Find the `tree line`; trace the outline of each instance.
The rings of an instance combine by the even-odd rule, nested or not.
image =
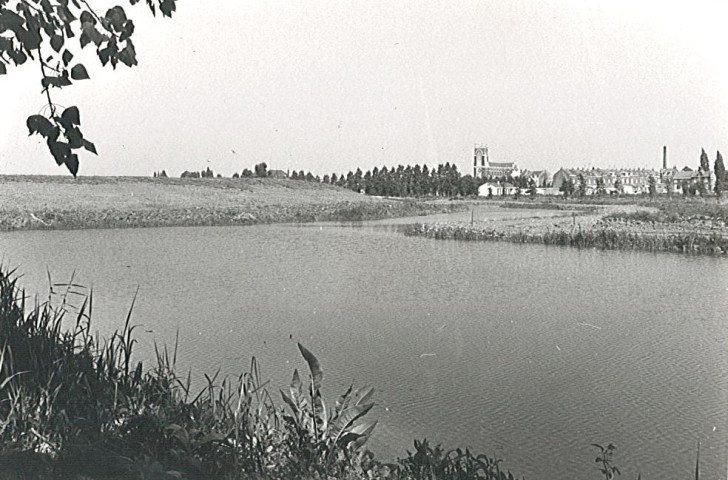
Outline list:
[[[456,165],[448,162],[431,169],[428,165],[377,167],[365,172],[358,168],[345,174],[327,174],[322,177],[302,170],[287,172],[287,179],[314,182],[338,186],[369,195],[398,197],[421,196],[442,196],[447,197],[477,195],[479,186],[487,181],[468,174],[463,175],[459,172]],[[266,162],[256,164],[253,170],[246,168],[240,173],[234,173],[231,178],[262,177],[272,176]],[[208,167],[201,171],[186,171],[181,174],[181,178],[222,178]],[[154,172],[153,177],[166,177],[166,172]],[[503,177],[502,181],[519,182],[517,178]]]
[[[448,162],[431,169],[426,165],[387,167],[375,167],[371,170],[364,172],[360,169],[339,175],[335,174],[323,176],[322,182],[336,185],[369,195],[398,197],[421,196],[447,196],[445,197],[476,195],[478,187],[481,183],[471,175],[461,175],[456,165]]]
[[[376,167],[365,172],[358,168],[345,174],[334,173],[321,177],[310,172],[301,171],[289,171],[286,175],[290,180],[307,181],[334,185],[368,195],[398,197],[437,196],[448,197],[477,195],[479,186],[487,182],[511,183],[516,189],[516,198],[523,193],[532,196],[536,196],[537,186],[534,179],[524,175],[515,177],[507,176],[480,178],[474,177],[470,174],[462,175],[455,164],[447,163],[431,168],[426,165],[406,165]],[[719,198],[726,189],[728,178],[721,153],[718,150],[713,169],[715,177],[714,192]],[[566,197],[587,195],[587,182],[581,172],[575,180],[567,179],[560,188],[560,192]],[[253,170],[246,168],[240,173],[235,172],[231,178],[267,177],[273,175],[265,161],[255,165]],[[201,171],[186,171],[182,173],[181,178],[222,178],[208,167]],[[705,195],[707,191],[702,181],[694,184],[684,183],[681,187],[685,195],[698,194]],[[710,172],[708,155],[702,149],[699,169],[704,172]],[[648,192],[650,196],[656,196],[658,180],[651,175],[648,182]],[[595,194],[607,194],[607,186],[602,178],[596,179]],[[621,181],[618,177],[612,187],[619,193],[622,188]],[[155,177],[167,177],[165,170],[153,173]],[[668,181],[668,196],[671,192],[673,185]]]

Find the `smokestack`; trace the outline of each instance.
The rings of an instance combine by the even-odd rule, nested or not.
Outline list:
[[[663,169],[667,170],[667,146],[663,146]]]

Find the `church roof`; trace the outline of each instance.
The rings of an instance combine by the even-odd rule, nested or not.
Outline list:
[[[496,168],[515,168],[515,163],[513,162],[489,162],[487,167]]]

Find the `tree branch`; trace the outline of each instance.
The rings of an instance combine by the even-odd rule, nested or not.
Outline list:
[[[46,95],[51,113],[51,117],[54,118],[56,115],[55,107],[52,101],[50,94],[50,86],[46,85],[44,90],[45,90]],[[44,61],[39,46],[38,50],[39,62],[41,67],[42,79],[47,77],[45,69],[46,65]]]
[[[88,3],[87,0],[80,0],[88,9],[88,10],[96,19],[103,27],[103,24],[100,17],[99,16],[92,8]]]

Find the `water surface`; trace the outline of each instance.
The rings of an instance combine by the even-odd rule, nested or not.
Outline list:
[[[331,402],[350,382],[377,387],[375,416],[381,419],[371,445],[382,459],[404,454],[414,438],[427,438],[446,447],[465,446],[503,459],[505,466],[528,478],[598,478],[591,443],[616,443],[617,464],[628,478],[688,478],[693,470],[696,441],[701,439],[701,477],[726,479],[728,412],[727,354],[728,266],[724,259],[650,253],[586,251],[548,246],[439,241],[401,236],[394,220],[344,225],[326,224],[1,233],[0,248],[6,264],[19,266],[29,290],[47,294],[47,269],[55,280],[67,280],[75,269],[76,281],[93,287],[95,326],[104,333],[121,326],[137,287],[134,321],[141,324],[139,355],[150,354],[153,341],[171,344],[178,330],[180,338],[179,366],[184,370],[236,374],[248,368],[251,356],[257,357],[273,386],[285,389],[294,367],[306,370],[295,344],[298,340],[319,356],[326,374],[323,390]],[[529,212],[498,212],[510,219]],[[470,211],[456,216],[468,220]]]

